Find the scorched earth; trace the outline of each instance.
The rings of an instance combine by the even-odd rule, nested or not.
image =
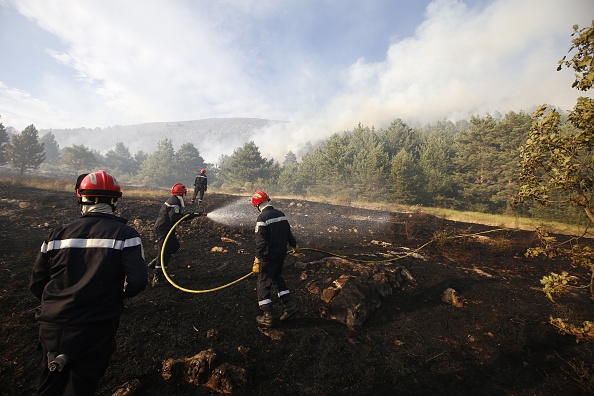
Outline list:
[[[588,281],[587,274],[566,260],[530,259],[523,256],[526,249],[539,243],[533,232],[454,222],[417,212],[393,213],[290,199],[273,199],[272,204],[287,214],[302,252],[286,257],[284,274],[301,310],[299,316],[268,330],[258,328],[255,275],[212,292],[198,292],[226,285],[250,273],[254,250],[253,231],[256,214],[247,197],[206,193],[205,208],[210,215],[183,222],[176,228],[182,247],[167,271],[176,287],[166,281],[127,301],[117,338],[118,348],[100,387],[99,395],[211,395],[226,392],[237,395],[577,395],[594,393],[594,351],[591,343],[560,335],[547,321],[551,315],[577,320],[592,320],[592,302],[586,294],[573,294],[557,306],[544,297],[539,280],[544,274],[566,270]],[[1,313],[0,394],[29,396],[35,392],[40,354],[36,348],[37,326],[34,316],[38,302],[27,289],[32,264],[42,241],[51,229],[78,218],[76,199],[71,192],[42,190],[5,183],[0,186],[0,239]],[[167,197],[146,199],[126,197],[126,190],[117,210],[142,234],[147,263],[155,257],[155,236],[151,227],[162,203]]]

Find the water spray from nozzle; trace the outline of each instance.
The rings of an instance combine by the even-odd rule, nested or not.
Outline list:
[[[255,214],[251,203],[244,198],[239,198],[239,199],[222,207],[215,209],[208,213],[208,216],[211,221],[230,226],[240,226],[246,224],[251,224],[255,219]]]

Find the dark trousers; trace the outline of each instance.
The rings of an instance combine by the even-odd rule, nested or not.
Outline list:
[[[272,311],[273,307],[271,292],[272,286],[275,285],[282,303],[288,303],[292,298],[282,274],[283,264],[284,259],[279,261],[262,263],[257,283],[257,291],[258,303],[261,310],[266,311]]]
[[[164,243],[166,248],[163,252],[163,266],[167,267],[172,255],[178,251],[180,247],[180,244],[176,237],[175,232],[172,232],[167,240],[165,245],[166,234],[159,236],[157,251],[157,261],[155,267],[157,269],[161,269],[161,252],[163,248]]]
[[[202,200],[204,196],[205,190],[203,187],[198,187],[196,188],[195,188],[193,197],[194,201],[199,194],[199,199]]]
[[[46,396],[61,395],[73,396],[82,395],[93,395],[108,367],[110,358],[116,348],[115,337],[120,320],[116,318],[92,324],[75,326],[64,326],[55,324],[39,323],[39,340],[42,352],[40,382],[37,394]],[[54,355],[65,354],[69,359],[67,365],[60,371],[50,371],[48,367],[48,352]]]

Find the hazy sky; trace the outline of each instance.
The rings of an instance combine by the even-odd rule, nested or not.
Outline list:
[[[545,102],[570,110],[581,93],[571,88],[573,71],[556,71],[557,63],[569,50],[573,25],[588,26],[594,17],[594,0],[577,0],[195,0],[0,0],[0,123],[21,130],[33,123],[38,129],[106,126],[225,117],[250,117],[292,121],[292,136],[317,137],[321,130],[331,133],[354,128],[359,122],[367,126],[385,127],[395,118],[422,123],[446,119],[455,120],[488,113],[526,110]]]

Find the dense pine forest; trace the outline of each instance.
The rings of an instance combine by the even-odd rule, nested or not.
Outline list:
[[[275,194],[320,198],[346,204],[361,202],[395,203],[449,208],[459,210],[554,219],[563,218],[576,221],[583,213],[574,207],[556,208],[552,206],[543,208],[533,203],[515,205],[519,184],[519,149],[527,140],[533,121],[532,115],[524,112],[510,112],[504,115],[473,116],[470,120],[438,122],[421,127],[412,127],[397,118],[387,128],[378,129],[360,124],[348,131],[337,132],[326,139],[294,148],[281,162],[263,157],[257,144],[251,141],[235,149],[232,155],[222,155],[215,164],[206,163],[194,143],[184,143],[177,151],[167,137],[158,143],[156,151],[149,153],[140,151],[132,155],[124,142],[117,142],[115,148],[103,154],[81,145],[60,148],[51,131],[39,137],[33,124],[19,134],[10,134],[0,123],[0,140],[20,149],[24,153],[22,157],[12,157],[12,167],[24,173],[38,168],[66,176],[102,168],[118,176],[123,183],[152,187],[165,187],[180,181],[191,187],[196,172],[203,167],[208,169],[210,187],[223,192],[248,193],[261,187]],[[3,149],[1,159],[7,164],[7,156]],[[573,128],[569,123],[564,128]]]

